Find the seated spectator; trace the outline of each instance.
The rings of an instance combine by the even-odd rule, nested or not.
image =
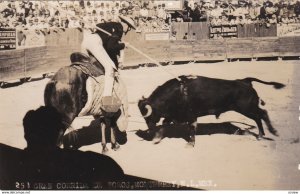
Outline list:
[[[148,18],[149,16],[149,12],[144,5],[140,10],[140,16],[144,18]]]
[[[111,10],[111,14],[112,20],[110,21],[115,22],[120,22],[119,14],[118,14],[114,8]]]
[[[281,20],[282,24],[288,24],[289,22],[289,20],[286,15],[283,15],[282,19]]]
[[[273,16],[267,21],[271,24],[277,24],[277,19],[275,14],[271,15]]]

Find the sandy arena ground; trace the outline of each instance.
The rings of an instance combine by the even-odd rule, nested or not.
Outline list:
[[[145,141],[135,135],[134,130],[141,129],[145,130],[146,126],[135,102],[143,96],[148,97],[153,90],[171,77],[159,68],[141,68],[133,70],[125,70],[120,73],[127,84],[130,104],[129,112],[131,116],[128,131],[128,142],[117,151],[109,150],[108,155],[115,159],[122,167],[125,173],[151,179],[170,182],[193,187],[211,190],[238,189],[300,189],[300,146],[299,142],[300,134],[299,120],[300,90],[300,61],[257,61],[253,62],[238,62],[202,63],[168,66],[168,70],[176,75],[191,74],[227,79],[236,79],[248,77],[255,77],[267,81],[274,81],[286,84],[285,88],[277,90],[270,86],[253,82],[260,97],[267,103],[264,107],[268,112],[274,127],[278,130],[280,137],[274,137],[265,128],[266,136],[275,140],[273,141],[263,140],[258,142],[255,137],[250,135],[245,136],[221,134],[207,135],[200,135],[196,137],[196,144],[194,148],[185,148],[186,142],[180,138],[164,138],[161,143],[156,145],[149,141]],[[37,108],[43,104],[43,90],[49,79],[30,82],[25,84],[0,90],[0,143],[23,149],[26,143],[23,137],[22,119],[28,110]],[[218,123],[228,121],[236,121],[254,125],[253,121],[239,114],[232,112],[226,112],[218,120],[213,116],[200,117],[198,123]],[[89,125],[91,121],[91,117],[82,117],[75,120],[73,124],[74,129]],[[100,153],[101,149],[100,142],[92,145],[81,147],[80,150],[88,150]],[[254,127],[251,131],[258,134],[258,130]]]

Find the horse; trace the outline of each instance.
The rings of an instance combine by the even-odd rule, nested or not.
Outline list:
[[[60,132],[58,143],[61,146],[64,133],[71,125],[73,121],[80,113],[85,106],[88,99],[87,84],[87,80],[92,78],[92,80],[104,74],[104,68],[93,56],[89,56],[79,53],[73,53],[71,56],[71,65],[60,68],[46,85],[44,93],[44,99],[45,105],[55,107],[62,115],[64,127]],[[121,108],[116,112],[112,113],[108,113],[104,111],[90,114],[96,119],[101,119],[101,134],[102,152],[104,153],[108,151],[106,144],[106,132],[110,132],[110,140],[112,147],[116,151],[119,147],[127,142],[126,130],[121,130],[117,124],[118,119],[123,116],[125,111],[124,106],[121,112]],[[111,33],[115,32],[119,32],[123,30],[121,23],[111,22],[110,23],[106,23],[100,26],[105,30]],[[107,50],[105,42],[108,38],[104,33],[98,32],[102,39],[106,50],[110,54],[108,48]],[[115,82],[120,82],[120,79],[116,78]],[[125,99],[127,102],[127,93]],[[98,83],[96,84],[103,84],[103,82]]]

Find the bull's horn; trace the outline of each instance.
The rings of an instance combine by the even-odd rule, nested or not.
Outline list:
[[[152,113],[152,107],[150,105],[146,105],[145,107],[147,111],[145,115],[142,116],[146,118],[149,117]]]

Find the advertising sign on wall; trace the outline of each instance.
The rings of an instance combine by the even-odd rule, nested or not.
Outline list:
[[[16,47],[16,31],[15,29],[1,28],[0,29],[0,50],[6,50],[15,49]]]

